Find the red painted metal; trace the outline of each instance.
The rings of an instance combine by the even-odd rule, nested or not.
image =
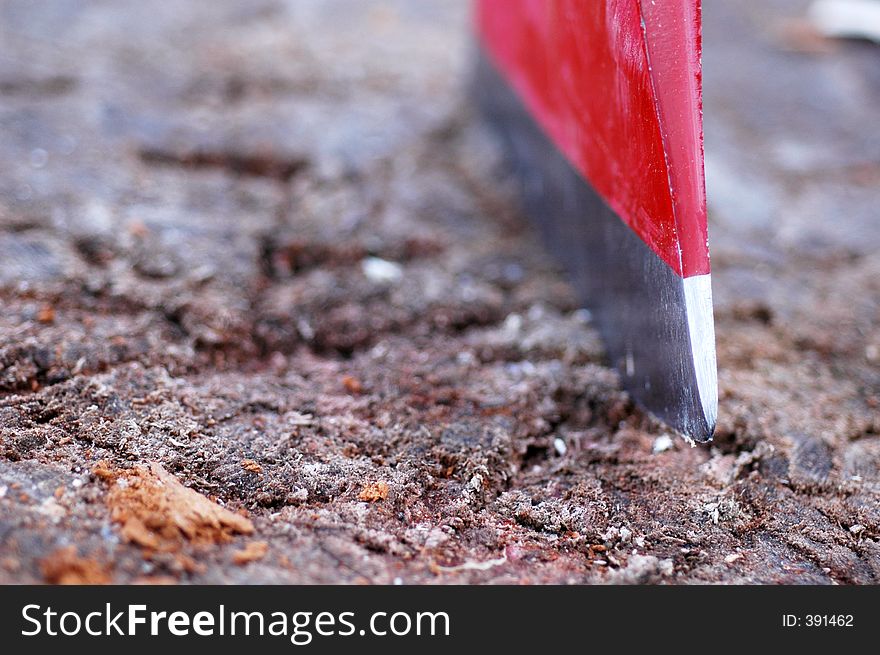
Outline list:
[[[700,0],[476,0],[477,24],[486,51],[548,136],[623,221],[680,276],[686,277],[709,273],[702,135],[700,47],[701,41]]]

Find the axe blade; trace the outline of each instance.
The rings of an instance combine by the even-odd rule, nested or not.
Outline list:
[[[474,93],[478,104],[502,138],[522,188],[526,211],[536,223],[549,247],[568,269],[604,340],[609,357],[620,372],[625,387],[639,404],[687,437],[700,442],[711,440],[717,417],[717,375],[707,234],[702,135],[699,0],[477,0],[476,12],[479,43]]]

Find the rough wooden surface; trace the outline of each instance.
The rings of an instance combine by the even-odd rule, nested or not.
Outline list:
[[[721,393],[720,424],[713,446],[692,448],[633,407],[602,359],[601,345],[563,279],[519,216],[490,139],[468,108],[463,87],[470,57],[466,5],[459,2],[264,1],[161,3],[0,2],[0,581],[175,582],[764,582],[880,582],[880,232],[876,227],[879,140],[880,55],[876,46],[817,40],[798,20],[804,1],[706,2],[706,122]],[[190,538],[181,515],[219,538]],[[137,484],[167,489],[144,497]],[[146,510],[148,497],[163,501],[161,511]]]

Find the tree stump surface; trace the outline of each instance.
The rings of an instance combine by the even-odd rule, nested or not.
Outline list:
[[[705,2],[705,122],[721,400],[716,440],[694,449],[631,404],[571,289],[520,214],[494,142],[466,100],[472,50],[466,2],[204,1],[181,3],[2,2],[0,10],[0,582],[387,583],[878,583],[880,576],[880,233],[876,227],[878,144],[880,113],[880,49],[871,44],[824,41],[804,27],[802,1]]]

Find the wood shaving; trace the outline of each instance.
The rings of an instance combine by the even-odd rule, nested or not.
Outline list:
[[[263,559],[266,555],[268,551],[268,543],[264,541],[254,541],[249,543],[242,549],[233,553],[233,561],[235,564],[242,565]]]
[[[234,534],[252,534],[255,528],[249,519],[220,506],[203,495],[186,487],[157,462],[127,470],[115,469],[100,462],[92,472],[110,483],[107,501],[113,521],[121,525],[121,534],[127,541],[155,551],[177,551],[186,541],[201,545],[228,542]]]
[[[369,502],[376,502],[387,499],[389,488],[388,484],[382,481],[367,484],[360,492],[357,497],[358,501]]]
[[[258,474],[263,472],[263,468],[259,463],[254,460],[250,459],[246,459],[241,462],[242,468],[247,471]]]
[[[50,584],[71,585],[100,585],[112,583],[112,577],[108,568],[105,564],[94,559],[79,556],[75,545],[71,545],[56,550],[40,561],[39,566],[45,581]]]

